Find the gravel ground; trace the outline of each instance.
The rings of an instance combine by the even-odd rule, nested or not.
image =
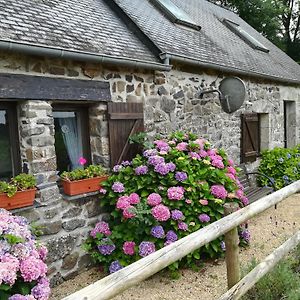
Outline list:
[[[226,291],[226,270],[224,260],[218,260],[211,263],[207,263],[201,271],[197,272],[187,269],[181,270],[181,278],[177,280],[172,280],[163,272],[157,274],[145,281],[114,298],[114,300],[138,300],[142,299],[153,300],[194,300],[199,299],[212,300],[216,299]],[[300,228],[300,193],[290,197],[279,204],[277,210],[271,208],[248,222],[252,237],[251,242],[251,246],[246,249],[241,249],[240,254],[240,259],[242,267],[247,265],[253,258],[260,260],[264,258],[279,246]],[[96,268],[94,268],[85,272],[53,289],[52,293],[51,300],[58,300],[100,279],[101,276]]]

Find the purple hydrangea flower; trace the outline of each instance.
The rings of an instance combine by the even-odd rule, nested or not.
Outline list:
[[[178,229],[183,231],[187,231],[188,229],[188,225],[184,222],[179,222],[178,225]]]
[[[184,172],[176,172],[175,177],[176,180],[181,182],[187,179],[188,177],[186,173]]]
[[[166,235],[167,242],[168,241],[174,242],[178,240],[178,236],[177,235],[174,231],[170,230],[169,230]]]
[[[143,257],[144,257],[151,254],[152,253],[156,251],[155,246],[156,245],[152,242],[144,241],[139,245],[139,255]]]
[[[200,214],[199,217],[198,217],[201,222],[205,223],[210,221],[210,217],[206,214]]]
[[[100,253],[104,255],[109,255],[114,251],[116,247],[115,246],[109,238],[104,238],[103,240],[102,238],[101,244],[97,246]]]
[[[182,212],[181,211],[176,209],[177,210],[172,210],[171,212],[171,216],[173,220],[179,220],[183,219],[184,216]]]
[[[161,239],[165,237],[165,233],[163,227],[161,226],[155,226],[153,227],[152,227],[151,231],[151,235],[157,238],[160,238]]]
[[[222,240],[220,244],[222,251],[226,251],[226,246],[224,241],[223,242]]]
[[[250,240],[250,236],[251,238],[249,230],[245,229],[246,230],[243,230],[240,234],[241,237],[248,243]]]
[[[31,293],[35,298],[36,299],[48,299],[50,294],[50,287],[48,279],[45,278],[39,282],[33,289],[32,287]]]
[[[174,163],[170,162],[166,164],[167,168],[168,168],[169,172],[174,172],[176,168],[176,165]]]
[[[113,261],[110,266],[109,269],[110,274],[114,273],[122,269],[123,268],[121,264],[120,265],[119,261]]]
[[[121,193],[125,191],[124,185],[120,182],[114,182],[114,184],[112,186],[112,190],[117,193]]]
[[[148,167],[144,165],[140,166],[135,169],[135,174],[138,175],[144,175],[148,173]]]
[[[155,166],[159,164],[163,164],[165,161],[163,157],[156,155],[152,156],[151,155],[148,159],[148,163],[153,166]]]
[[[155,172],[159,173],[159,174],[164,176],[165,175],[169,173],[169,170],[166,164],[164,163],[159,163],[161,164],[157,164],[154,169]]]
[[[143,153],[143,156],[147,158],[149,158],[149,157],[157,155],[157,150],[155,149],[147,149],[149,150],[145,150]]]
[[[127,167],[125,166],[129,166],[133,163],[130,161],[123,161],[122,160],[121,165]]]
[[[113,168],[113,172],[117,173],[124,167],[121,165],[115,165]]]

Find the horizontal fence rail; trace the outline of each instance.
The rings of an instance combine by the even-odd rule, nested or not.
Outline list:
[[[220,300],[235,300],[240,299],[240,297],[244,295],[249,290],[265,275],[282,259],[292,250],[298,245],[300,244],[300,231],[299,231],[283,244],[279,247],[271,254],[265,258],[263,262],[258,265],[241,280],[229,290],[218,299]]]
[[[136,284],[146,279],[171,264],[219,237],[258,214],[277,204],[289,196],[300,191],[300,180],[286,187],[260,199],[244,208],[229,215],[171,244],[128,266],[123,269],[104,278],[63,299],[64,300],[103,300],[110,299]]]

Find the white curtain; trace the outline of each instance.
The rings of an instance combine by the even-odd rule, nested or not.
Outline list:
[[[72,117],[60,117],[59,120],[59,125],[60,125],[63,138],[67,151],[71,164],[71,170],[73,170],[77,168],[82,168],[78,161],[80,157],[82,157],[83,153],[82,152],[82,148],[80,140],[79,135],[76,116]]]

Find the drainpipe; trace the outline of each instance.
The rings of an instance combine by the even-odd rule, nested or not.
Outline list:
[[[171,60],[182,63],[205,68],[233,74],[237,74],[264,79],[268,79],[270,80],[284,83],[295,84],[299,85],[300,81],[298,80],[288,79],[270,75],[266,74],[263,74],[251,71],[251,72],[232,67],[224,66],[217,64],[208,62],[204,62],[200,60],[196,59],[188,58],[180,55],[169,53],[162,53],[160,56],[162,60],[166,62],[168,66],[169,65]]]
[[[93,53],[74,50],[67,50],[58,48],[32,44],[23,43],[12,41],[8,41],[0,40],[0,50],[8,51],[32,55],[44,56],[54,58],[58,58],[88,62],[98,63],[128,67],[164,71],[171,71],[172,66],[168,64],[167,65],[159,63],[151,62],[135,59],[117,57],[100,54]]]

